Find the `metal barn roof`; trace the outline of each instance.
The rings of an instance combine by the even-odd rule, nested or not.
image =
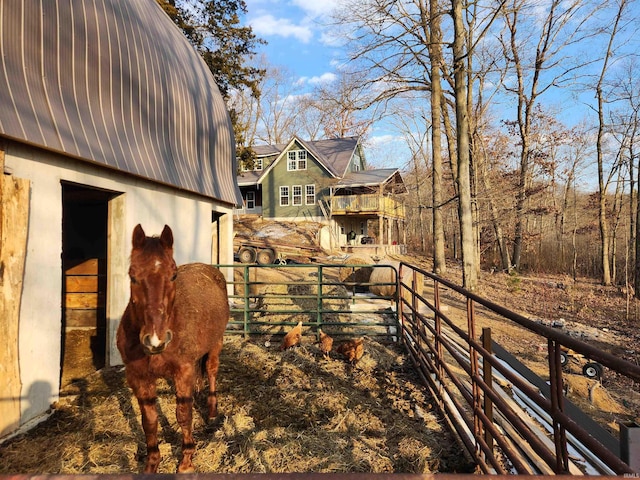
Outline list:
[[[153,0],[0,0],[0,135],[157,181],[233,204],[241,204],[241,196],[236,183],[235,145],[231,123],[223,100],[206,65],[169,18]]]

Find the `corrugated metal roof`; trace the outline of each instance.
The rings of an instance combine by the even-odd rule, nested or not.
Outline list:
[[[242,202],[236,179],[235,145],[231,123],[223,100],[207,67],[179,30],[153,0],[0,0],[0,135],[97,163],[234,204]]]

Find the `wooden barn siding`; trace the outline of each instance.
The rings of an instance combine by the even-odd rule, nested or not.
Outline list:
[[[153,0],[77,0],[55,1],[27,0],[0,0],[0,135],[19,140],[84,160],[101,164],[232,204],[242,204],[236,183],[235,141],[226,107],[209,70],[178,29]]]
[[[18,343],[19,319],[26,251],[29,210],[29,181],[2,174],[0,180],[0,352],[0,437],[12,431],[20,424],[20,399],[22,386],[20,377]],[[4,171],[4,148],[0,141],[0,172]]]

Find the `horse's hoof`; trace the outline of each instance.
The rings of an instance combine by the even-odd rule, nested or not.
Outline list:
[[[154,474],[158,471],[157,470],[158,465],[150,465],[146,464],[143,473],[146,474]]]
[[[178,473],[195,473],[195,469],[194,469],[193,465],[188,466],[184,466],[180,465],[178,468],[177,474]]]

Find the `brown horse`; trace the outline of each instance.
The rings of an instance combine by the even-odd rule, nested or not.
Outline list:
[[[182,457],[177,472],[193,472],[192,457],[195,450],[192,428],[193,396],[201,362],[205,362],[209,385],[208,402],[208,418],[217,417],[216,379],[219,365],[219,357],[223,344],[223,336],[229,317],[229,309],[225,279],[219,270],[210,265],[198,263],[176,266],[173,256],[173,233],[166,224],[160,237],[147,237],[141,226],[137,225],[133,231],[130,269],[131,297],[120,323],[117,335],[117,345],[125,365],[126,379],[137,399],[141,410],[142,426],[146,437],[147,457],[144,473],[156,473],[160,458],[157,433],[158,417],[156,406],[156,380],[163,377],[173,381],[176,392],[176,417],[182,431]]]

